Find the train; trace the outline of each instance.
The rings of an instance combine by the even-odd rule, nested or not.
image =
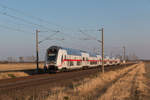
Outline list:
[[[81,50],[74,49],[70,48],[67,48],[59,46],[53,46],[49,47],[46,51],[44,65],[44,71],[46,72],[57,71],[55,72],[59,71],[62,71],[76,69],[81,69],[92,68],[97,66],[101,66],[102,64],[102,59],[101,55],[96,54],[94,53],[88,52]],[[112,57],[112,58],[108,56],[105,56],[104,59],[104,66],[106,66],[119,65],[120,63],[120,59],[118,58]]]

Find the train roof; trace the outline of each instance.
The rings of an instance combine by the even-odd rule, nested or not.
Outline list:
[[[61,49],[66,50],[68,55],[74,55],[81,56],[81,52],[82,53],[80,50],[69,48],[61,47]]]
[[[81,53],[85,53],[89,54],[90,57],[97,57],[97,54],[93,53],[85,52],[87,51],[80,50],[69,48],[67,48],[59,46],[52,46],[49,48],[47,49],[51,49],[54,48],[59,50],[60,49],[66,50],[68,55],[74,55],[81,56],[83,54]]]
[[[63,49],[67,51],[67,54],[72,55],[76,55],[81,56],[83,54],[81,53],[85,53],[89,54],[90,57],[97,57],[97,54],[93,53],[85,52],[87,51],[79,50],[70,48],[66,48],[62,47],[60,48]]]
[[[97,57],[97,54],[93,53],[88,53],[90,57]]]

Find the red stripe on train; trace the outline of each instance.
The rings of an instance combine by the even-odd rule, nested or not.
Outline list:
[[[61,65],[58,66],[61,67],[65,61],[82,61],[84,60],[76,59],[77,60],[73,59],[64,59],[61,64]],[[86,60],[84,61],[93,62],[102,62],[102,60]],[[109,61],[110,60],[104,60],[105,63]],[[110,62],[112,62],[111,60]]]

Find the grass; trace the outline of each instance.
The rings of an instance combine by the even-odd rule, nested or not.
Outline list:
[[[0,64],[0,71],[8,71],[17,70],[21,70],[34,69],[36,68],[36,64],[34,63],[8,63],[4,64]],[[39,68],[43,68],[44,64],[43,66],[43,63],[40,63],[39,66]]]
[[[32,72],[28,73],[27,72],[29,70],[37,69],[36,68],[36,64],[34,63],[2,63],[4,64],[0,63],[0,79],[14,78],[18,77],[22,77],[31,75]],[[43,66],[43,63],[40,63],[39,65],[39,69],[40,67],[42,70]],[[25,69],[26,71],[26,72],[24,71]]]
[[[16,78],[17,77],[13,74],[8,74],[8,76],[12,78]]]
[[[41,92],[40,95],[36,96],[38,95],[30,96],[24,100],[93,100],[97,99],[102,100],[111,100],[109,99],[104,99],[100,98],[103,97],[105,97],[109,98],[110,96],[113,97],[112,93],[118,92],[117,93],[119,97],[122,93],[123,95],[123,96],[119,98],[121,98],[126,95],[125,94],[126,93],[130,93],[130,91],[125,91],[125,93],[123,91],[127,88],[128,88],[130,87],[128,86],[132,84],[127,84],[128,83],[130,83],[127,81],[133,81],[129,78],[133,77],[134,74],[136,70],[134,70],[128,74],[127,75],[126,77],[123,77],[116,82],[114,83],[112,83],[112,81],[116,79],[120,76],[127,72],[131,69],[135,67],[137,65],[132,65],[132,66],[121,69],[119,69],[115,71],[110,71],[103,74],[98,73],[98,74],[91,76],[93,77],[89,76],[89,77],[79,81],[72,81],[68,86],[62,87],[55,87],[46,91],[39,91]],[[142,83],[143,79],[141,78],[142,79],[138,79],[141,85],[138,85],[140,90],[144,89],[143,88],[143,84]],[[8,76],[13,78],[16,75],[10,72]],[[143,73],[142,70],[140,70],[141,74],[140,74],[142,78]],[[111,83],[111,86],[107,87],[107,84],[109,84]],[[106,89],[106,91],[102,91],[105,87]],[[125,86],[124,83],[125,81],[126,83],[126,84]],[[101,93],[101,97],[100,96],[100,92]],[[124,99],[120,99],[118,100],[122,100]],[[138,78],[140,78],[139,75]],[[143,68],[145,67],[140,67]],[[122,86],[119,86],[120,85]]]
[[[136,66],[132,66],[130,67],[129,67],[115,71],[106,72],[105,74],[101,74],[99,73],[93,77],[90,77],[85,79],[80,82],[78,82],[74,83],[74,82],[69,85],[68,86],[68,87],[59,88],[59,92],[56,93],[51,95],[50,93],[48,97],[46,100],[95,100],[99,95],[99,91],[103,90],[103,89],[106,85],[107,84],[111,83],[111,82],[119,76],[126,72],[131,68],[135,67]]]
[[[69,100],[69,97],[68,96],[64,96],[64,100]]]
[[[4,79],[13,78],[20,77],[29,76],[27,73],[23,72],[6,72],[4,73],[0,73],[0,79]]]

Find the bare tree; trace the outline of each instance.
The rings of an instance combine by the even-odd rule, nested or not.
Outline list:
[[[24,57],[19,57],[19,62],[24,62]]]
[[[11,57],[7,57],[7,61],[10,62],[14,61],[13,60],[13,58]]]

